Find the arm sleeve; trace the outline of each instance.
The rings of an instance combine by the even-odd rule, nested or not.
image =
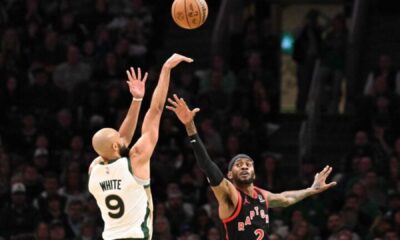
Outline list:
[[[206,175],[211,186],[218,186],[222,181],[224,177],[221,171],[215,163],[211,160],[203,143],[198,134],[194,134],[196,135],[189,136],[190,141],[192,148],[193,148],[195,157],[198,164],[202,170]]]

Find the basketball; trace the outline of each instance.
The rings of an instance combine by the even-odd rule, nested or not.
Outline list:
[[[199,27],[206,21],[208,14],[208,6],[205,0],[174,0],[171,8],[171,12],[173,19],[177,25],[185,29],[195,29]]]

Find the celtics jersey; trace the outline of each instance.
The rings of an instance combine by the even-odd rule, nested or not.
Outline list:
[[[226,240],[267,240],[268,238],[267,234],[269,226],[268,204],[267,197],[267,191],[254,187],[255,191],[252,197],[238,190],[238,203],[236,208],[232,216],[226,219],[222,220],[224,224],[226,235]]]
[[[94,196],[101,211],[102,218],[105,224],[103,234],[103,240],[134,238],[135,239],[149,239],[152,233],[151,214],[149,206],[150,202],[145,190],[146,187],[149,187],[149,181],[145,181],[137,178],[132,173],[130,160],[124,157],[107,163],[99,163],[92,167],[88,185],[90,193]]]

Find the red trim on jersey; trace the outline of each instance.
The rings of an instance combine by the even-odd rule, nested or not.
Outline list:
[[[267,209],[269,208],[269,204],[268,200],[267,196],[268,198],[268,192],[266,190],[256,187],[254,187],[254,189],[260,192],[263,196],[265,200]]]
[[[239,214],[241,210],[242,206],[242,200],[241,193],[238,191],[237,190],[238,196],[238,202],[235,210],[233,214],[231,214],[233,215],[227,218],[223,219],[222,220],[222,221],[224,224],[229,222],[235,219]]]
[[[229,240],[229,235],[228,234],[227,227],[226,223],[223,223],[226,235],[226,240]]]

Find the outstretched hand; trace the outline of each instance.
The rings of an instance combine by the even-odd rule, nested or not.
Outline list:
[[[315,175],[313,184],[312,184],[311,188],[315,190],[318,193],[322,192],[334,186],[336,186],[337,183],[335,182],[331,182],[327,184],[326,181],[327,177],[329,176],[332,171],[332,166],[331,168],[328,164],[323,170]]]
[[[170,98],[168,98],[168,103],[169,101],[170,106],[166,106],[166,108],[174,112],[177,116],[180,121],[185,125],[192,121],[197,112],[201,111],[199,110],[201,109],[197,108],[190,110],[183,98],[179,98],[175,93],[173,96],[174,100]]]
[[[174,53],[164,64],[164,67],[170,69],[174,68],[175,67],[180,63],[183,61],[189,63],[193,62],[193,59],[186,57],[182,55]]]
[[[141,70],[140,68],[137,68],[137,76],[133,67],[131,67],[129,72],[129,70],[126,71],[128,77],[128,81],[127,82],[129,87],[130,93],[131,93],[133,97],[138,98],[143,98],[143,97],[145,93],[145,84],[147,80],[148,74],[146,71],[145,74],[142,79],[142,75]]]

